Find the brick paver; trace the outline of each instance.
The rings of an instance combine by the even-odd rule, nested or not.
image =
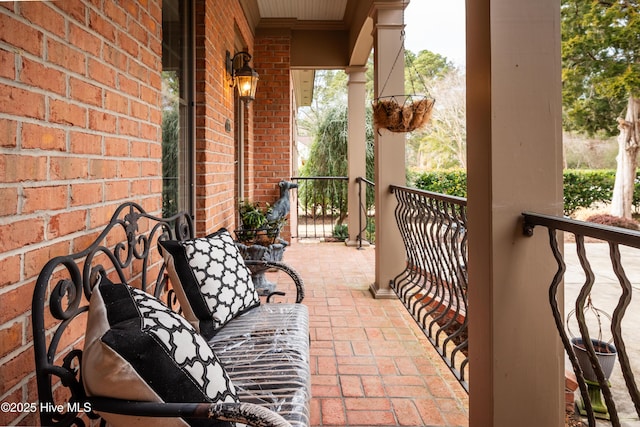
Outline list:
[[[312,381],[311,426],[468,426],[468,397],[462,388],[402,305],[398,300],[375,300],[368,289],[374,278],[374,248],[361,250],[346,247],[343,243],[305,243],[295,242],[285,251],[284,261],[296,269],[305,281],[306,296],[304,302],[310,308],[311,363]]]

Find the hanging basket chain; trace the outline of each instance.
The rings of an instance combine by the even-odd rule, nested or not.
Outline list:
[[[597,341],[603,341],[602,324],[602,317],[606,317],[610,323],[612,319],[611,315],[601,309],[594,306],[592,300],[590,293],[587,298],[587,301],[582,310],[584,314],[585,313],[591,313],[594,317],[598,328]],[[572,309],[567,316],[566,325],[567,323],[567,330],[571,338],[576,338],[577,336],[571,328],[570,321],[573,317],[576,317],[576,309]],[[613,340],[613,336],[610,339],[606,341],[609,345]]]
[[[387,77],[380,91],[380,93],[384,93],[384,91],[391,76],[397,64],[398,60],[400,56],[404,51],[404,46],[405,32],[404,27],[401,31],[400,35],[401,41],[401,46],[398,51],[394,61]],[[403,11],[403,28],[404,26],[404,9]],[[380,97],[383,98],[385,97]]]

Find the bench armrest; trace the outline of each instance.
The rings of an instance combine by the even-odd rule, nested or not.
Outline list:
[[[149,417],[160,417],[205,418],[216,420],[242,423],[254,427],[292,427],[289,423],[280,415],[264,407],[249,403],[169,403],[133,401],[93,397],[88,400],[94,412],[103,412],[115,414]]]
[[[296,303],[301,303],[304,298],[305,294],[303,280],[297,272],[286,264],[281,262],[257,260],[245,260],[245,264],[249,267],[255,266],[267,268],[274,268],[280,270],[287,274],[294,281],[296,288]],[[274,292],[267,297],[268,302],[273,295],[281,295],[277,292]]]

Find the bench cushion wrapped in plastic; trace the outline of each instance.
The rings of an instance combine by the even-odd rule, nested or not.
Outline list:
[[[272,303],[259,306],[228,322],[208,343],[225,366],[241,400],[266,407],[278,413],[294,426],[308,426],[310,422],[309,417],[310,384],[308,311],[306,306],[299,304],[280,304]]]

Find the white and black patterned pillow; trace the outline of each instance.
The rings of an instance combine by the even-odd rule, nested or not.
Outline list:
[[[131,400],[159,402],[239,402],[236,391],[222,364],[205,341],[183,317],[167,308],[163,303],[147,293],[123,284],[114,284],[105,278],[92,290],[82,362],[83,382],[88,395]],[[104,413],[103,418],[113,425],[149,425],[150,419]],[[153,418],[153,426],[176,425],[208,425],[209,420],[157,419]],[[219,422],[218,426],[229,426],[234,424]]]
[[[251,275],[229,232],[224,228],[206,237],[183,241],[160,241],[168,273],[186,319],[190,321],[203,336],[209,338],[230,320],[248,310],[260,304],[260,299],[252,280]]]

